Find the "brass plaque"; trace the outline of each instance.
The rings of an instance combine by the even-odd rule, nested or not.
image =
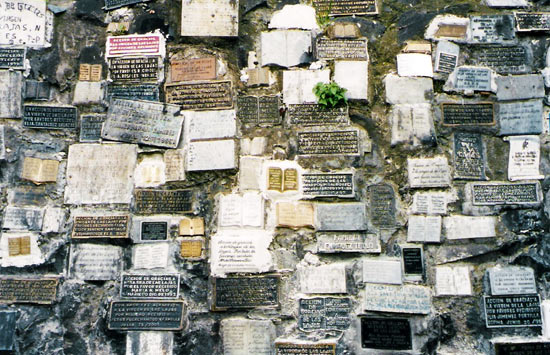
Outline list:
[[[200,258],[202,255],[202,245],[203,245],[202,241],[198,240],[183,240],[181,243],[181,256],[185,258]]]
[[[91,65],[89,64],[80,64],[79,75],[79,81],[90,81],[91,77]]]
[[[174,82],[184,81],[201,80],[207,80],[216,79],[216,61],[215,57],[202,58],[185,60],[171,61],[171,81]]]
[[[281,168],[270,167],[272,168],[268,168],[268,179],[267,183],[268,185],[267,189],[272,190],[283,191],[283,172]]]
[[[298,174],[296,169],[286,169],[284,172],[284,180],[283,191],[294,191],[298,190]]]
[[[0,278],[0,303],[29,303],[50,304],[54,302],[56,298],[58,280],[54,278],[34,279],[1,278]]]
[[[443,24],[441,25],[440,25],[435,35],[436,38],[446,37],[459,38],[464,38],[466,35],[467,27],[464,25],[459,25]]]
[[[90,77],[90,81],[92,81],[96,82],[101,80],[102,72],[102,65],[100,64],[93,64],[95,65],[91,65]]]
[[[16,237],[8,238],[8,246],[9,256],[28,255],[31,253],[30,248],[30,236],[25,236],[23,237]]]

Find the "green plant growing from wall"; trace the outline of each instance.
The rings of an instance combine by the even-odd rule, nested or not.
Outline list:
[[[333,82],[326,84],[327,83],[318,82],[313,89],[313,93],[316,95],[319,106],[320,105],[325,109],[346,106],[347,104],[347,99],[345,96],[346,89],[339,86],[337,83]]]

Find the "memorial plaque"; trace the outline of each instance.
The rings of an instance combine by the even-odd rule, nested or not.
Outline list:
[[[334,263],[332,264],[326,264],[318,266],[310,266],[298,268],[297,272],[300,280],[300,289],[302,293],[311,294],[322,294],[343,293],[347,293],[346,272],[345,264],[340,263],[338,264]]]
[[[411,188],[438,187],[445,187],[450,186],[450,171],[447,159],[446,157],[438,156],[440,157],[428,158],[408,158],[408,180]]]
[[[371,185],[368,187],[370,207],[369,208],[371,221],[374,226],[382,228],[391,228],[395,227],[395,200],[394,191],[391,185],[383,183],[379,184]]]
[[[469,67],[459,67],[455,70],[456,74],[456,79],[455,88],[459,90],[487,91],[492,91],[491,81],[492,75],[491,70],[487,68]]]
[[[24,107],[23,126],[29,128],[59,129],[72,128],[77,128],[77,109],[74,107],[60,107],[50,106],[26,105]]]
[[[454,132],[454,156],[453,154],[454,179],[460,179],[485,180],[485,157],[482,138],[480,134],[476,133]]]
[[[108,323],[108,328],[112,330],[180,330],[184,328],[185,305],[183,301],[112,301],[110,309]]]
[[[25,69],[25,64],[26,52],[25,48],[20,48],[0,47],[0,68],[14,69],[16,70],[21,69],[21,70]]]
[[[542,74],[525,74],[523,75],[501,75],[496,77],[495,80],[497,88],[497,101],[517,100],[541,98],[545,97],[544,82],[544,78]]]
[[[181,181],[185,180],[185,164],[184,149],[168,149],[170,150],[165,150],[163,158],[164,162],[164,168],[165,178],[167,182],[174,181]]]
[[[21,237],[8,237],[8,254],[11,258],[13,256],[24,255],[31,255],[31,236],[23,236]]]
[[[101,80],[102,69],[102,65],[100,64],[80,64],[79,71],[79,81],[90,81],[97,82]]]
[[[521,183],[517,184],[507,183],[492,183],[478,184],[474,183],[471,185],[472,203],[479,206],[488,205],[500,205],[513,204],[518,205],[533,204],[537,204],[541,202],[540,192],[540,185],[534,181],[529,183]]]
[[[440,23],[437,30],[435,34],[435,38],[446,38],[461,39],[465,38],[468,29],[466,25],[460,24],[450,24]]]
[[[409,285],[393,285],[371,284],[365,284],[364,311],[372,311],[398,313],[425,314],[429,314],[432,306],[431,296],[431,292],[429,288],[421,286]]]
[[[137,34],[122,36],[111,36],[107,37],[106,48],[106,58],[121,56],[136,55],[163,56],[165,52],[165,40],[162,34],[154,33],[156,34],[151,34],[135,35]]]
[[[104,115],[81,115],[80,134],[80,142],[101,142],[101,132],[106,116]]]
[[[9,0],[3,3],[0,31],[0,45],[24,45],[27,47],[34,47],[39,48],[49,46],[47,32],[47,21],[48,13],[46,3],[40,0],[21,0],[17,1]]]
[[[514,42],[516,39],[514,25],[514,19],[512,15],[482,15],[478,16],[470,16],[471,41],[473,43],[507,43]]]
[[[497,267],[488,269],[488,271],[492,295],[507,295],[530,294],[536,294],[537,290],[534,273],[533,269],[517,267],[512,267],[496,268]]]
[[[106,245],[92,244],[72,244],[70,252],[70,268],[69,273],[74,279],[98,281],[111,280],[115,280],[119,272],[122,268],[123,254],[123,249],[120,247]]]
[[[235,169],[237,166],[235,149],[235,141],[232,139],[226,139],[224,140],[198,141],[190,142],[187,146],[186,167],[186,171],[201,171],[216,170]]]
[[[187,142],[197,140],[215,139],[222,138],[231,138],[235,136],[237,132],[236,114],[234,109],[230,110],[204,111],[184,111],[182,112],[185,117],[185,130],[184,137]]]
[[[402,247],[403,268],[405,274],[414,275],[423,275],[424,271],[423,252],[422,248],[418,247]]]
[[[357,1],[347,0],[314,0],[313,3],[317,13],[326,16],[366,15],[373,15],[378,13],[378,5],[377,0],[361,0]]]
[[[348,233],[317,233],[317,245],[319,253],[381,253],[380,237],[376,234]]]
[[[109,71],[110,79],[114,81],[134,81],[138,82],[143,81],[157,81],[159,78],[159,61],[157,57],[133,57],[131,58],[119,57],[109,59]]]
[[[542,100],[531,100],[527,101],[523,101],[504,103],[498,103],[498,115],[500,126],[499,135],[506,135],[529,134],[541,134],[543,127],[543,107]]]
[[[302,174],[302,192],[305,198],[326,197],[330,197],[353,198],[355,195],[354,180],[354,173],[309,173],[307,174]]]
[[[136,189],[135,192],[135,211],[139,214],[159,214],[166,213],[170,214],[187,213],[192,212],[194,199],[193,192],[192,190],[158,190]]]
[[[158,242],[151,244],[140,244],[134,245],[132,252],[132,257],[133,269],[146,269],[165,268],[168,266],[169,252],[169,248],[170,246],[168,242]]]
[[[106,122],[103,125],[102,138],[106,139],[131,143],[137,143],[168,148],[175,148],[178,146],[183,123],[183,116],[177,115],[179,108],[174,105],[169,105],[147,101],[127,100],[117,98],[110,101]]]
[[[106,10],[110,10],[114,9],[144,2],[146,2],[149,0],[105,0],[105,5],[104,9]]]
[[[241,96],[243,95],[237,97],[237,118],[244,124],[257,124],[258,120],[258,97],[254,96]]]
[[[550,31],[550,13],[546,12],[514,12],[516,27],[516,32],[528,32],[543,31],[545,32]]]
[[[297,132],[298,140],[297,155],[359,155],[360,151],[359,132],[356,130],[350,130],[346,131],[333,131]]]
[[[316,226],[318,231],[356,231],[367,230],[366,205],[362,203],[321,203],[316,205]]]
[[[180,274],[123,274],[121,278],[120,295],[122,298],[137,299],[174,299],[179,297]]]
[[[441,230],[442,220],[441,216],[417,216],[411,215],[408,220],[408,224],[407,239],[408,242],[435,243],[439,243],[441,240]]]
[[[0,303],[26,303],[49,304],[55,302],[56,298],[58,279],[54,278],[27,279],[2,277],[0,280]]]
[[[4,211],[2,229],[33,231],[40,231],[42,227],[44,210],[42,208],[28,207],[24,207],[7,206]]]
[[[108,215],[106,216],[75,216],[73,225],[72,238],[128,238],[129,222],[129,215]]]
[[[202,217],[188,218],[186,217],[181,220],[179,226],[179,236],[194,236],[198,235],[200,236],[204,235],[204,220]]]
[[[490,67],[498,73],[509,74],[516,74],[529,72],[532,59],[532,55],[528,51],[526,47],[521,45],[513,46],[496,46],[484,46],[476,47],[473,52],[473,61],[475,65]]]
[[[528,342],[524,343],[495,343],[495,355],[546,355],[550,353],[550,342]]]
[[[24,98],[30,100],[49,100],[50,94],[50,83],[43,81],[30,80],[26,80],[24,90]]]
[[[442,40],[437,44],[435,65],[434,66],[434,70],[441,73],[448,74],[452,73],[456,67],[458,63],[458,59],[460,51],[460,47],[454,43],[444,40]],[[465,25],[463,28],[466,29]],[[441,31],[441,26],[439,28]]]
[[[237,116],[242,124],[248,124],[264,126],[276,125],[281,123],[280,108],[280,99],[279,95],[266,96],[239,96],[237,99]]]
[[[350,298],[345,298],[323,297],[324,298],[299,299],[298,324],[299,328],[305,331],[326,330],[346,330],[350,325],[351,321],[350,314],[353,310]]]
[[[288,202],[280,202],[276,204],[277,226],[289,227],[291,228],[308,227],[312,227],[314,223],[314,209],[313,204],[300,202],[296,203]]]
[[[443,215],[447,214],[447,195],[444,193],[431,192],[429,193],[424,193],[416,192],[413,197],[413,203],[411,207],[412,213],[416,214],[439,215]]]
[[[0,117],[5,118],[20,118],[22,115],[22,107],[23,75],[21,71],[5,70],[0,70]]]
[[[178,105],[184,110],[201,110],[224,109],[230,109],[233,107],[232,86],[232,81],[206,81],[202,82],[165,84],[166,102]]]
[[[436,296],[472,296],[472,285],[470,277],[470,267],[466,266],[447,267],[445,266],[437,266],[435,270],[436,271],[435,280]]]
[[[16,319],[19,313],[15,311],[0,311],[0,351],[14,351],[15,346],[16,334]]]
[[[408,319],[390,318],[361,317],[361,344],[362,348],[380,349],[387,350],[407,350],[412,349],[412,336],[410,324]]]
[[[279,29],[276,30],[260,32],[260,56],[259,67],[263,67],[276,66],[288,68],[311,62],[313,36],[311,31]],[[300,25],[284,25],[281,27],[300,27]],[[270,25],[275,23],[273,18]]]
[[[296,169],[292,168],[283,169],[276,167],[269,167],[267,170],[267,190],[272,190],[282,192],[290,191],[294,191],[298,190],[298,173]]]
[[[198,80],[211,80],[216,79],[216,58],[213,56],[211,57],[183,60],[175,60],[170,62],[171,72],[171,82],[189,81]]]
[[[541,156],[540,145],[540,137],[536,135],[522,135],[520,136],[512,136],[506,137],[510,144],[508,164],[508,178],[510,181],[525,180],[534,180],[543,179],[544,175],[540,173],[540,160]]]
[[[196,240],[192,240],[182,240],[180,247],[180,256],[187,259],[198,258],[203,258],[204,242],[202,239]]]
[[[300,355],[304,354],[311,355],[336,355],[336,344],[332,343],[291,343],[275,342],[275,355]]]
[[[486,324],[487,328],[513,327],[542,327],[542,319],[540,301],[540,295],[515,295],[513,296],[484,296],[484,300],[486,319]]]
[[[168,222],[150,222],[142,221],[141,224],[140,241],[146,241],[167,240],[168,234]]]
[[[319,37],[316,42],[315,51],[315,55],[318,60],[325,59],[323,60],[340,59],[347,59],[368,60],[368,56],[367,45],[368,41],[366,38],[356,39],[331,39],[324,37]]]
[[[22,172],[21,176],[23,179],[32,181],[38,185],[42,183],[52,182],[56,182],[57,178],[59,165],[59,161],[55,160],[45,159],[41,159],[29,157],[25,157],[24,159]]]
[[[347,125],[350,123],[348,111],[348,106],[340,108],[324,108],[320,105],[314,104],[291,104],[287,106],[287,114],[290,123],[303,126],[314,126],[337,125]]]
[[[488,102],[482,103],[468,104],[442,103],[441,106],[444,126],[476,126],[493,125],[495,124],[494,113],[494,104]]]
[[[147,84],[125,85],[113,85],[108,85],[107,95],[109,100],[113,98],[118,98],[132,100],[155,101],[159,101],[159,86],[155,84]]]
[[[275,326],[271,320],[250,320],[243,318],[232,317],[221,320],[221,334],[223,341],[223,355],[247,355],[251,354],[258,355],[273,355],[273,343],[276,337],[276,331]]]
[[[363,282],[367,283],[386,284],[395,284],[399,285],[402,284],[402,270],[401,261],[397,259],[385,259],[378,258],[374,259],[363,259]]]
[[[210,36],[233,37],[238,36],[238,7],[238,3],[218,0],[193,0],[195,1],[184,2],[181,7],[182,8],[181,17],[181,36]]]
[[[277,307],[279,303],[278,293],[279,285],[279,276],[263,276],[261,277],[240,277],[218,278],[213,279],[213,296],[212,307],[214,311],[229,309],[242,309],[260,307]]]

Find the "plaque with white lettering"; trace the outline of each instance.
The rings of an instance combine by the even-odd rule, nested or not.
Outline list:
[[[324,37],[319,37],[316,42],[315,51],[316,58],[319,60],[324,59],[324,60],[341,59],[368,60],[367,42],[369,41],[365,38],[357,39],[331,39]]]
[[[378,13],[378,0],[360,0],[356,1],[350,0],[314,0],[313,4],[318,14],[322,14],[326,16],[367,15],[373,15]]]
[[[168,222],[162,221],[157,222],[151,221],[141,221],[140,241],[148,241],[167,240],[168,234]]]
[[[489,67],[498,73],[507,74],[517,74],[530,72],[532,59],[532,55],[525,46],[521,45],[511,46],[502,46],[493,45],[489,46],[478,46],[473,50],[472,57],[473,55],[472,64]]]
[[[60,107],[52,106],[30,105],[25,105],[24,107],[23,126],[29,128],[57,129],[76,128],[77,124],[77,111],[76,107]]]
[[[542,327],[542,320],[540,300],[540,295],[509,295],[507,296],[484,296],[484,300],[486,320],[486,324],[487,328],[520,327]]]
[[[331,124],[336,125],[342,124],[347,126],[350,122],[348,110],[348,106],[339,108],[324,108],[320,105],[316,104],[289,104],[287,107],[287,112],[286,114],[290,123],[303,126],[322,126]]]
[[[174,299],[179,297],[180,274],[123,274],[121,278],[120,295],[122,298],[135,299]]]
[[[423,250],[421,247],[405,247],[405,246],[401,248],[403,263],[403,269],[405,274],[410,275],[423,275],[424,271]]]
[[[112,330],[183,330],[186,307],[184,301],[113,301],[111,303],[108,321],[108,328]]]
[[[141,214],[160,214],[165,213],[172,214],[187,213],[192,212],[194,198],[192,190],[157,190],[135,189],[135,212]]]
[[[361,319],[361,344],[362,348],[380,349],[387,350],[407,350],[412,349],[412,336],[410,324],[408,319],[394,318],[385,318],[363,317]]]
[[[328,197],[353,198],[355,196],[354,179],[354,174],[350,172],[351,173],[308,173],[302,175],[302,192],[305,198]]]
[[[239,277],[217,278],[213,278],[212,307],[212,311],[218,311],[235,308],[236,309],[243,309],[261,307],[267,307],[274,308],[278,306],[279,302],[279,298],[278,294],[279,288],[279,276],[263,276],[261,277]]]
[[[106,116],[104,115],[99,115],[96,114],[92,115],[81,115],[80,134],[80,142],[92,143],[93,142],[101,142],[101,132],[103,125],[104,120],[105,122]]]
[[[118,98],[132,100],[159,101],[159,86],[155,84],[145,84],[123,85],[113,85],[108,85],[107,94],[109,101],[113,98]]]
[[[301,342],[297,343],[285,342],[275,342],[275,350],[277,355],[295,355],[299,354],[316,355],[336,355],[336,344],[332,343],[307,343]]]
[[[453,156],[454,178],[457,179],[485,180],[485,157],[482,138],[480,134],[476,133],[456,132],[454,134],[454,154]]]
[[[75,216],[73,227],[72,238],[128,238],[129,222],[129,215],[108,215],[106,216]]]
[[[473,183],[468,187],[471,189],[472,203],[479,206],[494,205],[524,205],[539,204],[542,200],[542,195],[540,185],[538,182],[527,182],[525,183]]]
[[[550,353],[550,342],[527,342],[521,343],[495,343],[495,355],[546,355]]]
[[[17,70],[23,70],[25,67],[26,49],[22,48],[0,47],[0,68],[12,69]]]
[[[318,253],[381,253],[381,248],[380,238],[377,234],[367,233],[366,234],[360,233],[329,232],[322,233],[316,233]]]
[[[232,85],[232,81],[202,81],[204,82],[180,83],[173,83],[165,85],[166,102],[178,105],[184,110],[201,110],[224,109],[231,109],[233,106]]]
[[[313,331],[322,329],[327,330],[346,330],[350,325],[351,321],[350,314],[352,310],[351,298],[321,297],[323,298],[317,298],[299,299],[298,324],[299,328],[305,331]]]
[[[109,58],[109,73],[110,79],[116,82],[119,81],[133,81],[137,82],[148,81],[157,81],[159,77],[159,61],[157,57],[134,57],[130,58],[122,57]]]
[[[448,126],[474,126],[493,125],[495,124],[494,115],[494,104],[487,102],[481,102],[473,104],[443,103],[442,102],[441,107],[443,118],[443,125]]]
[[[118,8],[140,3],[149,1],[147,0],[105,0],[105,5],[104,9],[107,10],[112,10]]]
[[[514,12],[514,14],[516,25],[516,32],[531,32],[542,31],[546,32],[550,31],[550,12]]]
[[[298,140],[297,155],[359,155],[360,151],[359,132],[356,130],[348,130],[346,131],[329,131],[299,132],[298,135]]]
[[[42,278],[36,279],[8,277],[2,277],[0,280],[0,303],[27,303],[48,304],[52,304],[56,299],[58,279],[54,278]]]

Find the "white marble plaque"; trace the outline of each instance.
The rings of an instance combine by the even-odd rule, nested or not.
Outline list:
[[[391,142],[392,146],[401,143],[410,144],[414,146],[418,146],[424,142],[431,142],[431,136],[434,135],[434,129],[431,104],[400,104],[392,106],[390,113],[390,120],[392,129]]]
[[[5,127],[4,125],[0,125],[0,160],[5,160],[6,158],[5,139]]]
[[[451,181],[449,164],[447,158],[442,156],[431,158],[408,158],[408,180],[411,188],[438,187],[445,187],[450,186]]]
[[[42,208],[8,206],[4,209],[2,229],[40,231],[42,227],[44,211]]]
[[[417,77],[401,77],[395,74],[388,74],[384,80],[386,91],[386,102],[390,104],[404,104],[429,103],[433,95],[433,81],[431,78]]]
[[[185,126],[185,136],[186,141],[221,138],[230,138],[235,136],[236,132],[236,114],[234,109],[232,110],[200,111],[183,111],[181,112],[185,118],[184,124]]]
[[[530,268],[508,266],[510,267],[498,267],[490,268],[488,271],[492,295],[506,295],[529,294],[537,293],[534,271]]]
[[[439,243],[441,240],[441,230],[442,220],[441,216],[421,216],[411,215],[408,220],[407,241],[410,242],[433,243]]]
[[[289,30],[274,30],[276,31],[264,32],[261,33],[261,66],[272,65],[277,65],[283,67],[290,67],[309,62],[311,58],[312,35],[311,31]]]
[[[311,6],[300,4],[294,5],[284,5],[282,10],[274,12],[268,27],[270,29],[291,29],[295,28],[309,30],[318,30],[319,26],[317,23],[316,10]]]
[[[334,82],[347,90],[345,94],[346,98],[350,99],[367,100],[368,98],[368,71],[369,63],[367,59],[363,61],[334,61]]]
[[[264,164],[263,158],[257,157],[247,156],[243,156],[240,158],[239,171],[239,188],[241,191],[246,190],[259,190],[261,185],[259,178],[262,174],[263,162]]]
[[[470,16],[470,42],[477,44],[483,43],[484,44],[504,44],[515,43],[516,40],[513,15],[509,14],[503,15],[488,15]]]
[[[344,264],[330,264],[328,265],[317,266],[298,268],[298,273],[299,275],[301,292],[311,294],[347,293],[346,280],[346,272]]]
[[[445,230],[445,237],[450,240],[480,238],[487,238],[496,237],[496,217],[490,216],[477,217],[454,215],[455,216],[444,217],[443,222]]]
[[[361,203],[321,203],[316,204],[315,213],[315,221],[316,229],[320,231],[358,231],[367,229],[366,208],[365,204]]]
[[[220,198],[219,223],[219,227],[255,227],[262,228],[264,223],[264,203],[261,194],[254,192],[248,192],[241,195],[237,194],[222,195]]]
[[[124,144],[74,144],[69,147],[67,170],[67,182],[64,200],[66,204],[76,204],[131,203],[134,181],[133,177],[137,158],[137,146]]]
[[[45,260],[38,245],[38,234],[29,232],[3,232],[0,238],[0,267],[23,267],[31,265],[38,265],[44,263]],[[20,250],[19,255],[14,255],[10,256],[9,249],[10,251],[10,239],[19,239],[21,238],[29,238],[30,245],[26,251]]]
[[[173,332],[151,331],[128,331],[126,338],[126,355],[173,355]]]
[[[397,55],[397,68],[399,76],[410,77],[433,77],[433,73],[432,60],[431,55],[427,54],[415,53],[403,53]]]
[[[333,233],[317,233],[317,247],[319,253],[381,253],[381,244],[379,235],[372,233],[365,234],[359,233],[346,233],[337,232]]]
[[[402,284],[402,269],[400,260],[383,260],[375,259],[377,260],[363,259],[363,282],[368,283],[390,284],[394,284],[398,285]]]
[[[317,99],[313,91],[314,86],[319,82],[328,83],[330,82],[330,70],[326,69],[327,70],[287,70],[283,72],[283,101],[286,105],[291,104],[316,103]]]
[[[198,171],[219,170],[232,169],[236,168],[235,141],[231,139],[226,140],[206,141],[197,141],[189,143],[187,149],[187,156],[186,161],[187,171]]]
[[[444,193],[426,193],[416,192],[413,197],[413,202],[411,208],[411,212],[414,214],[441,215],[447,214],[447,195]]]
[[[0,2],[0,11],[2,24],[0,27],[0,45],[24,45],[28,47],[39,48],[49,46],[46,35],[46,28],[47,16],[46,1],[38,0],[9,0]]]
[[[123,251],[122,247],[84,243],[82,244],[72,244],[70,254],[70,274],[72,278],[83,280],[91,280],[95,281],[106,280],[115,280],[122,269]]]
[[[185,0],[182,2],[181,31],[181,36],[229,36],[231,37],[238,36],[238,6],[238,2],[227,0]]]
[[[430,289],[422,286],[406,285],[399,286],[395,285],[388,285],[366,284],[365,286],[364,311],[374,311],[396,313],[429,314],[432,306]]]
[[[156,187],[166,183],[164,156],[159,153],[157,154],[149,154],[141,157],[139,162],[136,168],[134,176],[135,186],[138,187]]]
[[[181,181],[185,180],[185,157],[183,149],[169,149],[164,152],[164,164],[166,181]]]
[[[466,266],[449,267],[445,266],[438,266],[436,269],[436,283],[435,287],[437,296],[468,296],[472,295],[472,290],[470,276],[470,268]]]
[[[456,68],[449,77],[444,89],[449,92],[449,88],[470,93],[476,91],[496,91],[493,81],[495,80],[491,69],[482,67],[466,66],[461,66]]]
[[[273,345],[276,335],[276,330],[272,320],[251,320],[243,318],[228,318],[221,321],[221,331],[223,342],[223,355],[247,355],[251,354],[258,355],[273,355]]]
[[[539,168],[540,162],[540,140],[539,136],[532,135],[528,136],[515,136],[504,138],[510,142],[510,147],[508,165],[508,178],[510,181],[525,180],[534,179],[532,180],[544,179],[544,175],[540,174]]]
[[[145,269],[164,268],[168,266],[169,250],[170,244],[166,242],[160,242],[156,243],[135,245],[133,248],[133,269]]]
[[[63,208],[48,206],[45,210],[43,219],[42,228],[42,234],[53,233],[59,233],[61,229],[65,222],[65,211]]]
[[[485,3],[490,7],[502,8],[506,7],[507,8],[512,8],[527,7],[531,4],[525,0],[485,0]]]
[[[22,117],[22,102],[23,76],[21,71],[5,70],[0,70],[0,117],[5,118],[18,118]]]

